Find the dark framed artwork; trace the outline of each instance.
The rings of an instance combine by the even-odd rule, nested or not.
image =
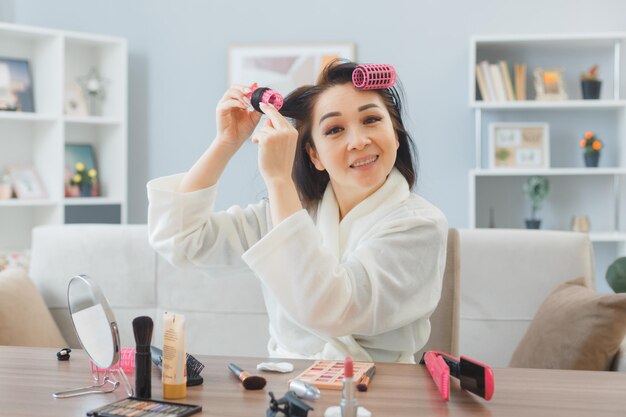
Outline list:
[[[33,83],[31,75],[30,66],[27,60],[0,57],[0,110],[5,111],[11,111],[34,112],[35,108],[33,94]]]

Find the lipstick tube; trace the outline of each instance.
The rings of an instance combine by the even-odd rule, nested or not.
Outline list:
[[[344,365],[344,374],[342,390],[342,396],[340,403],[341,417],[356,417],[358,405],[356,398],[356,394],[355,385],[353,377],[353,363],[351,357],[347,356],[345,360]]]

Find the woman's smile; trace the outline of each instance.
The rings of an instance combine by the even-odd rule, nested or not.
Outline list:
[[[370,169],[373,165],[378,159],[379,155],[372,155],[361,158],[360,158],[353,162],[350,166],[351,168],[365,170]]]

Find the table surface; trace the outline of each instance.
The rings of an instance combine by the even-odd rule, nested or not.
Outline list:
[[[495,370],[495,391],[491,401],[486,401],[460,389],[456,380],[451,378],[450,400],[446,402],[442,400],[425,366],[416,365],[378,363],[376,374],[367,392],[357,393],[359,404],[369,409],[374,417],[385,416],[513,416],[535,417],[548,416],[626,416],[626,374],[613,372],[569,371],[502,368]],[[89,385],[91,381],[87,355],[81,350],[73,350],[69,362],[58,362],[55,349],[0,346],[0,416],[42,416],[59,417],[84,416],[87,411],[126,397],[122,388],[111,394],[99,394],[63,399],[52,398],[52,392]],[[269,390],[279,397],[286,392],[288,380],[311,365],[311,361],[292,361],[296,369],[290,374],[262,373],[268,382],[264,390],[247,392],[227,368],[227,363],[232,362],[254,373],[256,364],[266,359],[235,357],[195,356],[207,366],[202,373],[204,385],[187,388],[187,398],[178,402],[201,405],[203,411],[196,416],[264,416],[269,402]],[[322,390],[322,398],[309,402],[314,408],[308,416],[323,416],[326,408],[339,403],[340,391]],[[162,400],[162,389],[159,369],[153,369],[152,399]]]

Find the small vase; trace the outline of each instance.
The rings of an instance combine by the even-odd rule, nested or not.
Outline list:
[[[541,224],[541,220],[539,219],[527,219],[525,220],[526,228],[529,229],[540,229]]]
[[[586,168],[587,167],[598,167],[600,153],[598,152],[591,152],[593,153],[588,153],[584,154],[584,159]]]
[[[82,185],[78,188],[80,188],[80,196],[83,197],[91,197],[92,195],[92,185],[88,184],[89,185]]]
[[[600,97],[601,86],[602,82],[598,80],[582,80],[581,83],[582,93],[583,99],[599,99]]]

